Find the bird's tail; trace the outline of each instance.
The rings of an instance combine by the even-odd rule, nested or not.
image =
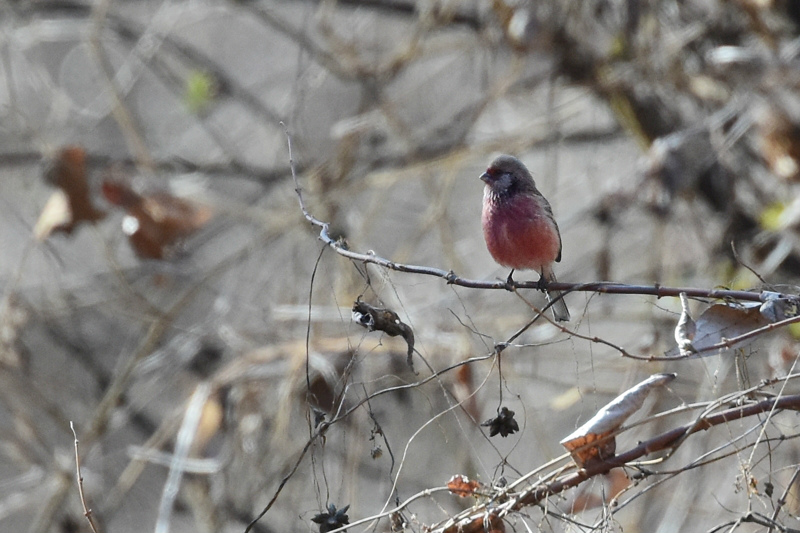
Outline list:
[[[548,301],[553,302],[551,307],[554,317],[557,322],[568,321],[570,320],[570,313],[563,298],[563,294],[559,291],[549,290],[551,291],[545,291]],[[542,275],[548,283],[551,282],[558,282],[552,268],[547,267],[543,269]]]

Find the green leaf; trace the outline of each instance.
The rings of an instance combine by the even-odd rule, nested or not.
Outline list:
[[[205,111],[212,102],[216,94],[215,80],[205,72],[195,70],[191,72],[186,80],[186,86],[184,96],[184,101],[190,112],[195,114],[199,114]]]
[[[771,231],[779,231],[782,227],[782,216],[786,208],[786,204],[779,202],[775,202],[764,209],[760,216],[760,224],[763,229]]]

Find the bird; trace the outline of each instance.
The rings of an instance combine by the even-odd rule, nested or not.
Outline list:
[[[552,263],[561,261],[562,243],[560,233],[549,203],[537,188],[529,171],[519,159],[510,155],[501,155],[495,158],[480,178],[485,183],[482,212],[482,227],[487,248],[494,260],[502,266],[512,269],[507,278],[507,283],[513,283],[512,276],[515,270],[534,270],[540,274],[540,282],[557,282]],[[555,321],[570,321],[570,314],[560,291],[544,290],[552,306]]]

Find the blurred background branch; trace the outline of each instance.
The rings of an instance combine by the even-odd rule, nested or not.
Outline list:
[[[680,405],[715,401],[790,372],[799,354],[796,323],[776,331],[764,326],[797,315],[793,298],[800,275],[800,8],[789,0],[491,0],[323,0],[319,1],[11,0],[0,4],[0,443],[0,523],[5,530],[70,532],[86,526],[74,479],[72,419],[79,435],[84,488],[99,530],[140,531],[154,528],[169,470],[159,458],[171,458],[188,401],[200,383],[214,382],[184,459],[219,468],[183,472],[165,528],[175,531],[242,531],[277,493],[276,504],[253,530],[321,529],[375,515],[460,473],[493,487],[508,483],[561,454],[557,442],[619,393],[653,372],[678,372],[679,378],[644,407],[659,412]],[[765,425],[761,440],[746,427],[728,423],[729,435],[695,435],[662,467],[676,470],[722,445],[752,446],[752,457],[729,455],[681,473],[679,486],[639,479],[611,473],[592,486],[550,497],[541,509],[479,526],[561,530],[667,527],[711,530],[734,518],[757,517],[771,528],[788,527],[797,515],[795,421],[783,413]],[[462,285],[501,288],[508,273],[493,263],[480,236],[481,173],[499,151],[520,156],[551,203],[565,243],[558,274],[575,318],[566,331],[533,318],[544,297],[467,289]],[[435,492],[384,518],[379,528],[418,531],[473,506],[462,498]],[[391,310],[413,335],[420,378],[406,366],[407,343],[351,322],[352,303]],[[297,173],[310,214],[329,224],[329,242],[375,259],[352,261],[324,249],[297,206],[281,120],[292,132]],[[677,350],[674,331],[681,314],[680,287],[702,288],[688,308],[705,340],[686,339],[686,347],[724,346],[692,359],[653,361]],[[480,423],[512,411],[519,429],[497,442]],[[676,427],[659,418],[620,437],[640,442]],[[391,265],[426,265],[427,272],[459,283],[392,271]],[[393,468],[388,445],[407,454],[402,469]],[[758,394],[797,395],[793,382]],[[519,287],[532,287],[537,276],[521,272]],[[311,442],[320,425],[347,416]],[[636,504],[612,506],[621,490]],[[730,344],[758,327],[769,333]],[[618,345],[644,359],[619,358]],[[730,298],[759,301],[753,309]]]

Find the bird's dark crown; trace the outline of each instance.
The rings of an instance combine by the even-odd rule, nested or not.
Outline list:
[[[534,182],[529,172],[523,163],[518,159],[509,155],[500,155],[490,165],[482,177],[487,184],[491,187],[498,196],[503,197],[513,196],[519,192],[531,192],[536,190]]]
[[[509,173],[521,177],[526,177],[530,178],[530,173],[526,167],[520,160],[513,156],[509,155],[501,155],[494,159],[487,170],[487,172],[496,173]]]

